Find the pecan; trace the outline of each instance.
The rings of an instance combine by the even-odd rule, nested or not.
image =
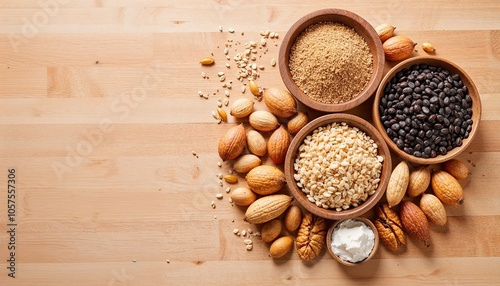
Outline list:
[[[390,208],[385,202],[384,204],[379,204],[376,209],[377,217],[374,222],[375,225],[379,234],[380,240],[386,247],[392,251],[396,251],[402,246],[406,245],[406,238],[402,226],[401,222],[396,212]]]
[[[324,219],[320,217],[315,216],[309,213],[307,213],[303,218],[297,235],[296,242],[296,246],[299,257],[303,260],[309,261],[315,259],[321,252],[325,244],[326,232],[326,223]]]

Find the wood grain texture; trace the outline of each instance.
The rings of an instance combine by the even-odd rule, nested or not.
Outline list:
[[[0,285],[221,285],[225,284],[294,285],[399,285],[403,284],[492,285],[499,283],[500,251],[500,200],[498,196],[500,157],[500,80],[500,7],[496,0],[472,1],[388,1],[253,1],[107,0],[87,1],[27,0],[23,1],[0,1],[0,187]],[[217,142],[227,129],[244,120],[230,119],[228,123],[217,125],[211,114],[223,92],[216,72],[223,71],[234,80],[229,100],[252,96],[240,91],[242,84],[234,79],[235,67],[225,68],[224,44],[233,39],[228,53],[231,57],[242,50],[244,42],[260,40],[259,31],[272,30],[283,36],[293,23],[307,13],[329,7],[347,9],[361,16],[374,26],[387,21],[397,27],[396,33],[408,36],[418,43],[431,42],[437,49],[436,55],[449,59],[464,69],[475,82],[483,104],[482,122],[473,143],[458,157],[470,167],[471,175],[462,184],[465,191],[465,204],[458,207],[447,207],[448,225],[443,228],[431,226],[431,247],[427,248],[411,238],[403,252],[395,254],[381,246],[373,259],[364,265],[352,268],[340,266],[325,250],[314,263],[303,263],[294,251],[278,261],[269,258],[267,245],[255,238],[253,251],[246,251],[243,239],[232,234],[234,228],[258,231],[259,227],[243,222],[244,208],[231,205],[217,177],[217,173],[227,173],[230,167],[226,162],[218,169]],[[8,277],[9,242],[7,207],[8,169],[16,168],[16,279]],[[271,59],[278,57],[280,38],[267,43],[268,52],[259,54],[258,63],[265,66],[258,81],[259,85],[284,87],[278,68],[270,65]],[[350,112],[370,120],[372,99]],[[198,61],[214,52],[215,66],[201,67]],[[208,99],[198,97],[198,90],[210,95]],[[255,109],[265,109],[264,102],[256,102]],[[215,199],[218,192],[225,196],[222,200]],[[395,64],[386,62],[386,72]],[[238,185],[246,185],[242,175]],[[418,45],[416,55],[424,53]],[[227,28],[234,28],[236,33],[228,33]],[[311,110],[310,117],[321,115]],[[201,78],[204,71],[210,79]],[[225,32],[217,31],[220,24]]]

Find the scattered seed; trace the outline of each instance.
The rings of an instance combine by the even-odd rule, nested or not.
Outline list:
[[[226,68],[230,68],[230,64],[228,63],[225,64]]]
[[[216,207],[215,203],[213,200],[211,203],[211,206],[214,210]]]
[[[214,215],[214,219],[217,219],[217,217],[218,216]]]
[[[234,33],[235,32],[234,29],[230,28],[228,30],[229,33]]]
[[[219,193],[217,195],[216,193],[216,198],[219,199],[223,199],[223,195]]]
[[[236,228],[234,229],[233,230],[233,234],[238,235],[240,234],[238,229]]]
[[[197,155],[196,151],[192,151],[192,155],[194,156],[198,156]]]
[[[276,60],[277,59],[273,58],[271,60],[271,64],[274,68],[276,65]]]
[[[246,89],[246,87],[244,84],[241,88],[241,92],[244,93],[245,93]]]
[[[207,58],[203,58],[205,59],[200,60],[200,63],[203,65],[210,65],[214,63],[216,61],[213,58],[209,57]]]
[[[231,203],[232,205],[233,201],[232,198],[230,198],[228,199],[229,203]]]
[[[225,73],[221,71],[220,73],[219,71],[217,75],[220,77],[224,76],[225,74]]]
[[[258,231],[254,233],[254,236],[259,237],[261,236],[261,233]]]
[[[231,187],[227,187],[225,191],[226,193],[230,193],[231,189]]]
[[[219,168],[222,167],[222,163],[219,161],[218,160],[217,165]]]
[[[223,30],[222,26],[220,25],[219,24],[218,28],[221,33]]]
[[[241,233],[242,236],[246,236],[247,233],[246,230],[242,230]]]
[[[213,118],[217,120],[221,118],[219,116],[215,111],[212,111],[212,116],[215,117]]]
[[[232,81],[230,81],[230,82],[226,84],[227,89],[232,89]]]
[[[224,105],[227,106],[228,106],[229,103],[229,99],[227,98],[225,98],[223,102]]]
[[[264,70],[265,68],[265,66],[261,65],[258,67],[260,70]]]
[[[246,245],[250,245],[254,243],[253,242],[251,239],[245,239],[244,242]]]
[[[224,179],[227,183],[233,184],[238,182],[238,177],[234,175],[226,175],[225,174]]]
[[[225,90],[224,93],[227,98],[228,96],[229,98],[230,94],[229,90]]]
[[[167,259],[167,263],[169,264],[170,262],[171,261]]]
[[[253,245],[251,244],[247,245],[246,244],[246,249],[247,251],[251,251],[253,249]]]
[[[248,234],[252,234],[253,232],[253,230],[251,229],[249,229],[247,230]]]
[[[219,78],[220,82],[224,82],[226,78],[224,74],[223,76],[222,76]]]
[[[218,109],[217,107],[217,112],[218,116],[222,121],[227,122],[227,118],[228,119],[226,111],[220,107]]]
[[[201,74],[202,78],[206,78],[206,73],[205,72],[201,72]]]
[[[221,179],[219,182],[220,187],[223,187],[223,182]]]
[[[203,97],[205,99],[209,99],[209,95],[208,94],[204,94]]]

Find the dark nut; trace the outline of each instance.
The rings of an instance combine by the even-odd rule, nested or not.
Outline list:
[[[326,223],[324,219],[320,217],[315,216],[309,213],[307,213],[303,218],[297,235],[296,242],[296,246],[299,257],[303,260],[309,261],[315,259],[321,252],[325,243],[326,235]]]
[[[390,208],[387,204],[378,204],[376,211],[377,213],[377,217],[374,222],[375,225],[379,234],[380,240],[386,247],[392,251],[396,251],[402,246],[406,245],[406,239],[405,235],[403,231],[401,222],[396,212]]]

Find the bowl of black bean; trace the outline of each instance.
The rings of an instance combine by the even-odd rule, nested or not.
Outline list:
[[[421,56],[408,59],[398,64],[389,71],[381,82],[375,96],[373,108],[373,120],[375,125],[392,151],[404,160],[418,164],[437,164],[448,160],[456,156],[466,149],[476,135],[481,116],[481,101],[476,86],[464,70],[452,62],[443,58],[428,56]]]

